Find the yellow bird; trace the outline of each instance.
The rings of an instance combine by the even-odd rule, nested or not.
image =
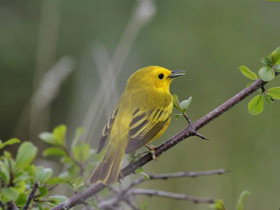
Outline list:
[[[160,137],[165,131],[170,123],[173,107],[173,99],[169,89],[172,79],[185,74],[183,71],[171,71],[159,66],[147,66],[149,67],[142,68],[132,74],[128,80],[126,88],[119,101],[108,122],[103,129],[102,136],[100,140],[97,153],[99,153],[105,145],[107,139],[109,140],[104,157],[96,168],[91,177],[89,182],[94,183],[99,181],[105,184],[112,184],[118,180],[121,165],[125,155],[133,152],[150,142]]]

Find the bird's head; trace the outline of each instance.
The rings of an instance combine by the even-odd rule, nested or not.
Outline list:
[[[144,87],[148,87],[157,88],[164,91],[168,91],[169,93],[169,87],[172,80],[176,77],[181,76],[185,74],[185,72],[181,70],[176,70],[172,71],[162,67],[158,66],[149,66],[140,69],[131,75],[128,81],[127,87],[132,87],[139,88]]]

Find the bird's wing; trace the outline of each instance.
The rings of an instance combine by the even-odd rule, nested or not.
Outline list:
[[[129,125],[129,140],[126,149],[126,153],[129,154],[135,151],[139,148],[146,144],[156,136],[164,127],[170,118],[171,116],[171,112],[163,109],[156,109],[151,111],[141,112],[138,108],[134,113],[133,118]]]
[[[105,125],[103,129],[101,138],[100,138],[98,147],[97,152],[97,153],[101,152],[101,151],[105,145],[107,138],[111,130],[113,124],[118,112],[118,108],[116,108],[111,115],[109,120],[106,125]]]

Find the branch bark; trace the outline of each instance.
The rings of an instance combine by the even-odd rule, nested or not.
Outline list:
[[[190,201],[196,203],[202,203],[211,204],[215,203],[215,199],[205,198],[196,197],[185,194],[181,194],[169,192],[162,191],[158,190],[144,189],[134,189],[129,192],[133,195],[140,195],[153,196],[157,196],[162,197],[175,199],[180,200]]]
[[[174,173],[158,174],[153,174],[149,175],[149,179],[147,180],[143,177],[139,178],[134,181],[124,189],[119,192],[113,190],[114,192],[114,196],[110,199],[99,202],[98,205],[99,209],[110,209],[113,207],[119,206],[120,202],[125,202],[129,205],[134,203],[131,203],[131,198],[135,189],[131,189],[133,188],[137,185],[141,184],[142,182],[146,182],[154,180],[166,180],[172,178],[180,178],[185,177],[194,178],[200,176],[216,175],[220,175],[226,173],[226,170],[222,169],[216,169],[218,170],[198,171],[178,172]],[[200,198],[195,198],[197,197],[187,195],[187,196],[181,194],[178,199],[185,197],[189,198],[189,200],[195,202],[195,200],[201,201],[200,200]],[[154,190],[153,190],[151,194],[155,196],[155,192],[159,192],[160,191]],[[162,194],[161,191],[158,196],[163,196],[164,192]],[[210,202],[209,200],[213,201],[215,199],[205,199]],[[142,194],[140,193],[134,193],[135,195],[138,194]],[[150,195],[150,193],[146,193],[146,195]],[[129,206],[133,209],[136,209],[131,206]],[[204,202],[198,202],[201,203],[206,203]]]
[[[160,155],[170,149],[183,140],[187,138],[196,134],[196,131],[203,127],[221,115],[240,102],[245,98],[253,93],[258,89],[265,85],[266,83],[259,79],[251,85],[244,89],[221,105],[198,120],[159,146],[155,150],[156,157]],[[58,205],[51,210],[61,210],[68,209],[80,204],[88,198],[94,195],[107,187],[107,186],[101,183],[98,183],[86,189],[83,193],[77,194],[70,198],[65,202]],[[144,165],[153,160],[151,154],[147,154],[135,162],[131,163],[124,168],[121,172],[123,178],[135,172],[136,169]]]
[[[25,205],[23,208],[23,210],[27,210],[28,209],[30,204],[34,197],[37,190],[39,186],[38,182],[36,181],[34,184],[34,185],[31,192]]]

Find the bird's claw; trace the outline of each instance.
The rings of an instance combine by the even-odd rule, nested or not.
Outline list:
[[[156,162],[157,158],[155,152],[155,148],[157,148],[153,145],[147,144],[145,146],[148,148],[152,156],[153,160],[155,160]]]

